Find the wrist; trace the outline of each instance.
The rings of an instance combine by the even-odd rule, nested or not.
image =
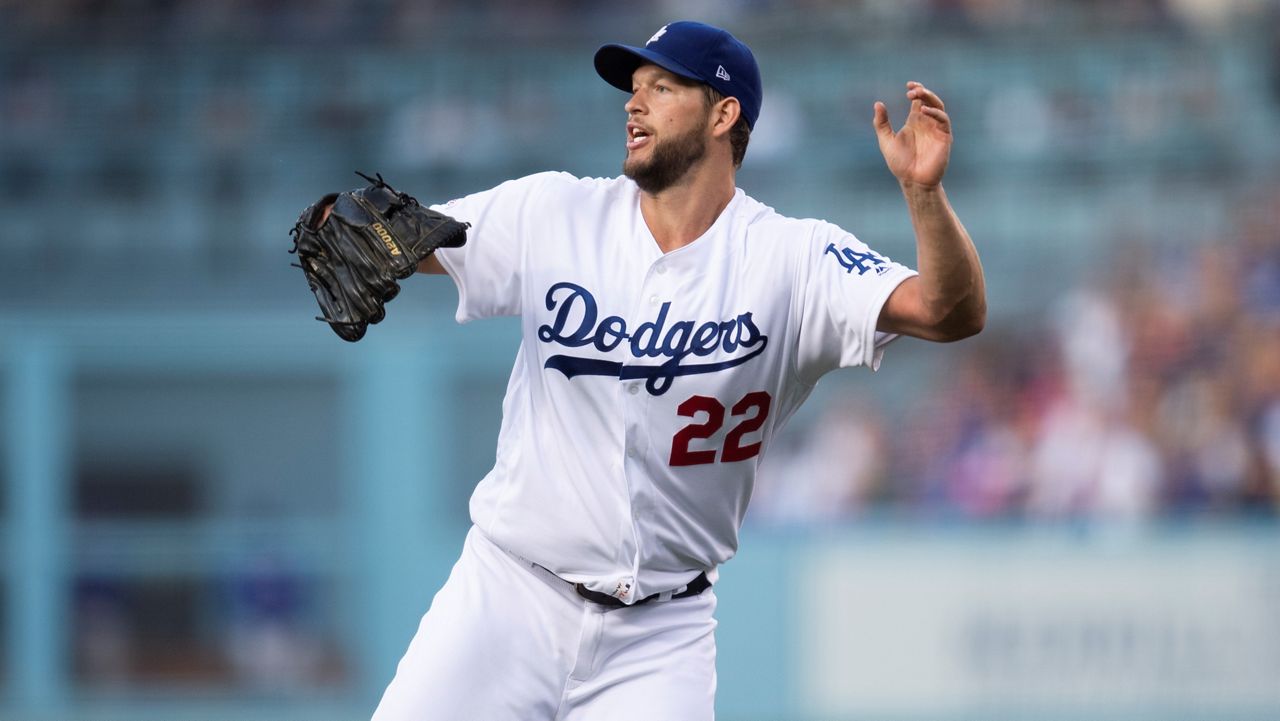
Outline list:
[[[901,190],[909,208],[922,211],[934,208],[945,206],[947,202],[941,183],[935,184],[926,184],[907,182],[900,182]]]
[[[931,184],[899,179],[899,184],[902,191],[905,195],[918,194],[939,194],[942,190],[942,186],[941,181]]]

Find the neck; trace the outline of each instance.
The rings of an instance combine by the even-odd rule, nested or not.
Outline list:
[[[695,167],[678,183],[656,194],[641,193],[640,205],[643,218],[662,252],[667,253],[690,244],[708,230],[731,201],[736,190],[733,171],[713,173],[706,167]]]

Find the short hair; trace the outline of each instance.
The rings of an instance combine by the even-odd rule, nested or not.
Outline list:
[[[741,167],[750,139],[751,129],[744,115],[741,114],[730,132],[730,140],[732,152],[732,160],[735,168]],[[703,84],[704,94],[708,108],[722,100],[726,97],[710,85]]]

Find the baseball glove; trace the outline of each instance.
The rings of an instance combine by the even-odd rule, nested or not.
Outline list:
[[[400,290],[398,281],[413,275],[420,262],[440,247],[460,247],[466,242],[467,224],[422,206],[416,199],[389,186],[378,173],[375,178],[357,173],[372,184],[364,188],[327,195],[303,211],[291,232],[299,262],[292,264],[302,269],[324,315],[316,319],[327,322],[337,335],[350,343],[362,339],[369,324],[379,323],[385,316],[385,306]]]

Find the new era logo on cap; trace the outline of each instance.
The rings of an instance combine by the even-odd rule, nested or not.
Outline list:
[[[626,92],[632,90],[632,73],[643,64],[651,63],[678,75],[710,86],[726,97],[736,98],[741,106],[743,116],[752,129],[758,117],[762,100],[762,87],[758,67],[750,49],[727,31],[698,22],[680,21],[664,25],[642,47],[614,44],[602,46],[595,55],[594,63],[598,73],[610,84]]]

